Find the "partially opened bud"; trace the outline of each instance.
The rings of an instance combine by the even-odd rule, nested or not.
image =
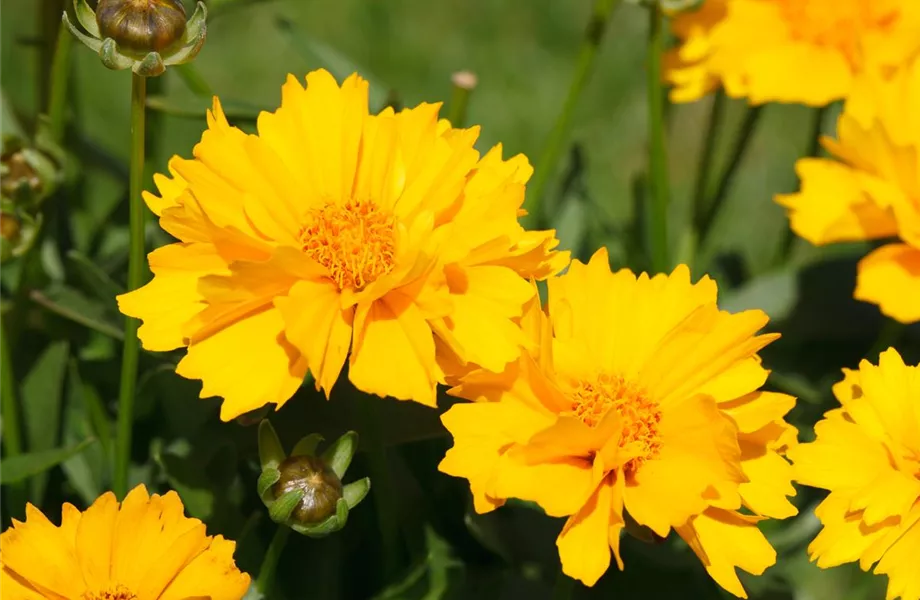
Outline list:
[[[370,480],[366,478],[345,485],[341,482],[357,448],[357,433],[348,432],[335,441],[320,456],[315,453],[323,437],[315,433],[301,439],[288,457],[284,452],[276,433],[268,420],[262,420],[259,429],[259,449],[262,472],[258,482],[258,492],[273,521],[290,527],[299,533],[313,537],[322,537],[345,527],[349,511],[365,497],[370,488]]]
[[[96,11],[96,22],[102,38],[113,38],[119,47],[141,53],[160,52],[170,47],[180,40],[186,31],[186,12],[180,0],[99,0]]]
[[[188,21],[181,0],[99,0],[96,12],[87,4],[87,0],[73,0],[76,16],[85,33],[76,28],[70,21],[65,11],[63,18],[72,33],[87,46],[99,54],[105,67],[116,70],[130,68],[140,76],[150,77],[162,74],[167,66],[182,64],[193,60],[203,45],[206,38],[206,20],[207,12],[204,3],[199,1],[195,12]]]

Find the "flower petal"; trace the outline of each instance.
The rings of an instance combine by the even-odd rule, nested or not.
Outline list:
[[[883,313],[903,323],[911,323],[920,320],[920,250],[905,244],[889,244],[872,252],[860,261],[858,266],[857,283],[854,295],[856,299],[877,304]]]
[[[613,502],[613,480],[609,477],[604,479],[581,509],[568,519],[556,542],[559,552],[563,573],[592,587],[609,568],[611,551],[608,541],[608,531],[610,527]]]

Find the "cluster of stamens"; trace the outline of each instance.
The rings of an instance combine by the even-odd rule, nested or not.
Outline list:
[[[311,258],[328,269],[330,276],[340,290],[347,289],[360,290],[392,270],[395,264],[396,244],[396,217],[380,209],[374,202],[350,200],[344,203],[329,203],[320,208],[311,209],[299,234],[303,252]]]
[[[111,587],[107,590],[93,593],[89,592],[85,592],[81,600],[136,600],[138,596],[122,585],[118,583],[118,585]]]
[[[642,390],[619,375],[600,373],[593,381],[580,381],[571,394],[572,413],[591,428],[597,426],[609,411],[614,410],[619,415],[622,425],[619,444],[621,451],[633,457],[624,464],[623,469],[628,474],[634,473],[645,461],[658,457],[661,445],[659,429],[661,414],[660,406]]]

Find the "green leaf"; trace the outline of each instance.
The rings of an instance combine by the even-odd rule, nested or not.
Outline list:
[[[97,440],[89,438],[74,446],[29,453],[7,458],[0,461],[0,483],[5,485],[43,474],[48,470],[87,448]]]
[[[83,500],[87,507],[108,487],[109,477],[106,453],[102,444],[94,444],[91,448],[70,457],[60,465],[70,484]],[[74,369],[75,361],[71,360],[71,368],[68,377],[68,388],[64,419],[63,446],[72,446],[86,439],[94,437],[83,396],[82,384],[78,376],[74,379]]]
[[[77,290],[61,284],[54,284],[43,291],[33,290],[30,295],[33,301],[56,314],[74,322],[118,340],[123,340],[123,333],[113,321],[105,307],[95,301],[91,300]]]
[[[559,248],[570,250],[574,256],[581,256],[581,251],[585,237],[588,215],[583,201],[569,194],[564,200],[556,220],[557,237],[560,241]]]
[[[321,458],[336,474],[340,479],[343,478],[348,468],[357,449],[358,443],[358,434],[353,431],[349,431],[341,436],[322,453]]]
[[[208,110],[212,109],[212,98],[203,96],[182,97],[172,96],[152,95],[147,97],[146,104],[148,109],[164,113],[175,117],[205,120]],[[262,111],[260,107],[241,101],[221,98],[221,107],[229,121],[255,122]]]
[[[440,537],[430,525],[425,525],[425,539],[427,550],[425,558],[414,566],[403,580],[383,590],[374,600],[437,600],[445,597],[450,589],[452,572],[463,569],[463,563],[453,557],[451,547],[444,539]]]
[[[67,258],[87,290],[91,291],[101,302],[112,310],[117,310],[116,296],[125,293],[125,289],[114,281],[109,275],[84,254],[76,250],[72,250],[67,253]]]
[[[35,363],[22,382],[22,405],[27,436],[29,453],[34,454],[52,450],[58,446],[63,402],[63,388],[69,353],[68,342],[60,341],[50,344]],[[39,505],[42,501],[48,477],[41,475],[33,479],[31,485],[31,496],[33,503]]]

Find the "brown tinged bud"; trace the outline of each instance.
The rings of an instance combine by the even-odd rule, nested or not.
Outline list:
[[[334,471],[319,458],[314,456],[299,455],[287,457],[279,466],[280,479],[272,488],[273,495],[277,499],[287,492],[302,490],[304,494],[302,499],[292,512],[291,517],[294,521],[303,524],[317,523],[335,513],[338,500],[343,497],[343,485]]]
[[[140,53],[160,52],[170,47],[182,38],[186,30],[186,12],[180,0],[99,0],[96,12],[96,20],[101,36],[114,39],[121,48]]]
[[[21,228],[19,220],[15,215],[5,212],[0,212],[0,235],[4,241],[15,242],[19,240]]]

